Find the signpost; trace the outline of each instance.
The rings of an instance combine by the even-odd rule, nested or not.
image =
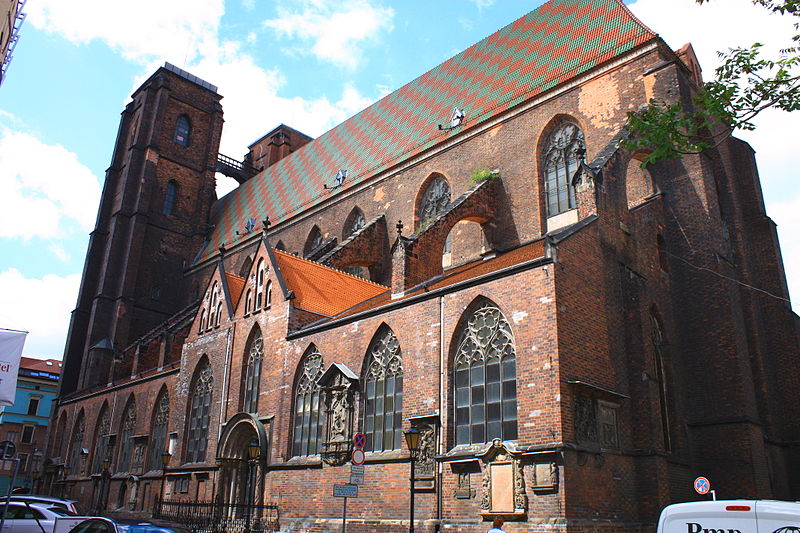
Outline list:
[[[346,484],[334,484],[333,489],[333,496],[336,497],[343,498],[342,530],[342,533],[346,533],[346,520],[347,498],[358,498],[358,485],[348,483]]]
[[[354,449],[352,453],[352,462],[349,483],[341,484],[334,484],[333,489],[333,496],[339,498],[343,498],[342,533],[346,533],[346,522],[347,498],[357,498],[359,486],[363,484],[365,467],[363,465],[365,461],[365,454],[363,449],[366,445],[366,434],[359,432],[354,435],[353,441]]]

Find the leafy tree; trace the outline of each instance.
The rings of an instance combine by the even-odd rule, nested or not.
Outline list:
[[[680,102],[672,104],[651,100],[648,106],[637,112],[629,113],[629,130],[632,135],[625,144],[631,151],[644,150],[648,153],[643,162],[643,166],[663,159],[679,158],[686,154],[698,153],[717,145],[730,136],[735,129],[753,130],[755,126],[753,119],[764,110],[770,108],[792,111],[800,109],[800,24],[794,23],[795,32],[788,47],[779,51],[778,58],[763,57],[763,44],[758,42],[746,47],[731,48],[726,52],[718,52],[723,63],[716,69],[714,79],[704,84],[694,96],[691,105],[685,105]],[[772,12],[785,16],[800,17],[800,0],[752,0],[754,4],[759,5]],[[701,5],[710,0],[694,0]]]

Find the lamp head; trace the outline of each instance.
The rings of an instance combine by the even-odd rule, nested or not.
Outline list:
[[[248,446],[248,457],[251,459],[255,459],[259,457],[261,450],[260,443],[256,440],[252,440]]]
[[[165,469],[168,464],[169,464],[172,454],[167,450],[166,450],[161,454],[162,461],[162,465]]]
[[[419,451],[420,436],[421,436],[420,432],[418,428],[412,426],[409,430],[404,433],[406,441],[407,446],[410,452],[414,453]]]

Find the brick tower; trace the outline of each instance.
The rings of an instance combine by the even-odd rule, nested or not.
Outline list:
[[[107,171],[95,229],[91,233],[77,305],[72,314],[65,352],[61,394],[106,383],[116,354],[131,342],[187,305],[193,296],[184,286],[183,268],[201,248],[206,235],[209,211],[215,199],[215,167],[223,120],[219,94],[216,87],[168,63],[137,88],[122,114],[111,165]]]

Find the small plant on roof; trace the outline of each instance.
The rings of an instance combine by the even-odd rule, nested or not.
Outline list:
[[[476,184],[481,182],[500,177],[500,173],[499,169],[494,169],[490,170],[487,168],[481,168],[474,171],[471,176],[471,180]]]

